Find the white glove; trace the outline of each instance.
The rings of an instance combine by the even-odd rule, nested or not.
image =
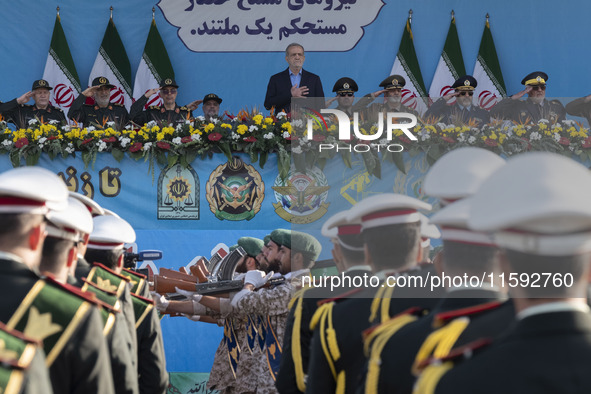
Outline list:
[[[256,288],[261,287],[266,284],[273,274],[273,271],[272,271],[265,275],[264,271],[257,270],[253,270],[247,272],[245,276],[244,283],[248,283],[252,284]]]
[[[206,307],[198,302],[199,301],[194,301],[192,302],[193,306],[193,314],[196,315],[205,315],[206,313]]]
[[[195,321],[195,322],[200,321],[200,315],[196,315],[182,314],[182,315],[190,320]]]
[[[169,305],[170,301],[165,298],[164,296],[154,292],[151,293],[153,299],[155,302],[156,309],[160,312],[165,312]]]
[[[186,290],[180,289],[177,287],[175,287],[175,289],[177,293],[195,301],[199,302],[201,300],[202,296],[202,295],[195,292],[188,291]]]
[[[234,280],[240,280],[244,279],[244,278],[246,274],[245,273],[241,273],[239,274],[235,274]]]

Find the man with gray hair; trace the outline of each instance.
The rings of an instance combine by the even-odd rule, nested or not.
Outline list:
[[[297,43],[292,43],[287,46],[285,53],[285,59],[289,66],[286,70],[271,76],[268,85],[264,105],[267,110],[274,108],[275,114],[281,111],[289,113],[292,101],[291,98],[323,98],[324,94],[321,82],[319,76],[310,72],[303,70],[303,64],[305,60],[305,52],[303,46]],[[323,99],[308,105],[314,107],[319,107],[324,105]]]

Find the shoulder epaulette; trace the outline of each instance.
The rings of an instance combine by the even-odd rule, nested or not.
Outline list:
[[[124,107],[124,105],[122,104],[116,103],[112,103],[110,104],[118,107]]]
[[[160,106],[153,105],[155,106],[150,106],[147,108],[154,110],[160,110]]]
[[[186,111],[190,110],[185,106],[183,106],[178,109],[183,110],[188,110]]]
[[[496,309],[502,305],[503,305],[503,301],[494,301],[486,303],[477,305],[465,308],[440,313],[434,316],[433,327],[439,327],[456,318],[461,317],[468,317],[472,316],[488,311]]]
[[[45,281],[50,283],[56,287],[60,288],[65,291],[78,297],[83,299],[88,302],[95,304],[97,300],[93,295],[83,291],[77,287],[64,283],[59,282],[51,276],[45,276]]]
[[[92,265],[100,268],[118,277],[127,282],[130,282],[131,280],[130,278],[123,275],[117,273],[113,270],[100,263],[96,262],[95,261]]]
[[[133,276],[136,276],[141,278],[142,279],[147,279],[147,276],[143,274],[137,272],[126,268],[124,268],[121,270]]]
[[[104,289],[100,287],[94,283],[90,281],[85,278],[82,278],[82,281],[88,286],[83,286],[83,288],[86,287],[90,286],[103,292],[111,296],[113,296],[117,297],[117,293],[116,292],[105,289]]]
[[[362,288],[355,288],[351,290],[350,290],[335,297],[331,298],[324,299],[317,302],[317,305],[320,306],[327,303],[333,302],[337,302],[342,301],[346,299],[351,295],[353,295],[362,291]]]
[[[96,304],[102,306],[114,313],[120,312],[121,308],[119,304],[117,293],[102,289],[95,284],[83,278],[84,284],[82,288],[88,293],[91,294],[98,299],[99,303]],[[99,299],[99,297],[103,297],[103,300]],[[112,304],[109,303],[110,300],[112,300]],[[102,296],[99,295],[99,293],[104,295]],[[88,289],[92,287],[92,290]]]
[[[431,357],[423,361],[417,365],[418,370],[422,370],[432,364],[437,363],[451,361],[455,363],[462,360],[470,359],[476,351],[483,349],[487,347],[492,343],[492,339],[488,338],[482,338],[475,341],[469,343],[465,345],[454,349],[449,352],[449,354],[441,358]]]

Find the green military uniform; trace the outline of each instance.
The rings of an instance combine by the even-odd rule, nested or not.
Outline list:
[[[102,324],[99,312],[93,303],[71,288],[42,280],[23,264],[17,261],[8,254],[3,253],[0,262],[0,296],[4,300],[0,309],[0,321],[7,323],[8,327],[23,330],[25,334],[44,340],[44,348],[47,358],[54,393],[114,393],[113,381],[109,363],[107,346],[102,334]],[[72,315],[76,317],[69,321],[58,320]],[[29,318],[34,314],[40,316],[33,320]],[[30,291],[38,292],[36,297]]]
[[[584,117],[591,126],[591,102],[586,101],[586,97],[582,97],[574,100],[568,103],[565,108],[566,112],[570,115],[575,116]]]
[[[175,126],[179,124],[184,124],[186,120],[192,120],[193,116],[192,111],[185,106],[178,106],[175,102],[175,107],[171,110],[167,110],[163,104],[158,106],[149,106],[146,110],[144,108],[149,99],[143,94],[138,100],[133,103],[130,109],[130,119],[137,124],[142,125],[150,121],[154,121],[165,126],[171,124]],[[177,89],[178,87],[173,78],[165,78],[160,83],[160,88],[171,87]]]
[[[107,122],[115,122],[117,130],[125,127],[129,121],[129,116],[128,112],[124,106],[116,103],[109,102],[107,106],[102,108],[97,105],[87,105],[85,102],[87,97],[81,94],[74,101],[68,112],[68,117],[78,123],[82,123],[85,127],[92,126],[96,127],[104,125]],[[97,77],[92,81],[92,86],[106,86],[113,87],[105,77]]]

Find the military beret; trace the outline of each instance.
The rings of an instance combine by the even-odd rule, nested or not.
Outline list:
[[[176,88],[178,88],[178,86],[173,78],[166,78],[161,80],[159,86],[162,88],[169,86]]]
[[[496,154],[482,148],[470,147],[463,147],[449,152],[444,155],[436,162],[430,168],[425,177],[423,184],[423,189],[426,195],[431,197],[438,198],[444,203],[448,203],[458,199],[464,198],[474,194],[484,180],[492,173],[505,164],[505,160]]]
[[[291,248],[292,255],[296,253],[302,253],[303,255],[311,260],[316,261],[321,252],[322,248],[320,242],[316,238],[309,234],[297,231],[291,231]]]
[[[356,82],[352,79],[347,77],[343,77],[336,81],[332,91],[337,93],[342,92],[357,92],[358,90],[358,86]]]
[[[68,189],[60,177],[48,170],[40,167],[32,166],[11,169],[0,174],[0,213],[21,213],[44,214],[51,210],[63,210],[67,205]]]
[[[41,79],[33,82],[32,89],[31,88],[32,91],[37,89],[42,88],[46,89],[51,90],[53,89],[47,81],[43,79]]]
[[[264,246],[266,246],[271,239],[271,238],[270,234],[269,234],[265,236],[263,240]]]
[[[270,235],[270,240],[277,244],[281,246],[285,246],[290,249],[291,249],[291,230],[281,229],[277,229],[273,231],[272,231]]]
[[[205,103],[210,100],[216,101],[219,105],[220,104],[222,103],[222,99],[215,94],[214,93],[210,93],[210,94],[205,95],[203,99],[203,103]]]
[[[382,87],[387,90],[391,89],[400,88],[404,87],[406,83],[405,79],[402,76],[398,75],[391,75],[382,81],[379,86]]]
[[[101,76],[94,78],[92,82],[92,87],[99,86],[99,87],[106,86],[112,89],[112,88],[116,87],[114,85],[110,84],[109,80],[105,77]]]
[[[261,253],[264,245],[262,240],[256,238],[250,237],[241,237],[237,242],[238,246],[242,247],[250,257],[255,257]]]
[[[465,75],[457,79],[451,87],[456,90],[465,91],[471,91],[475,89],[477,85],[477,82],[475,78],[469,75]]]
[[[527,85],[525,86],[534,85],[545,85],[548,80],[548,75],[545,73],[540,71],[536,71],[529,74],[525,77],[523,79],[521,82],[522,85]]]

